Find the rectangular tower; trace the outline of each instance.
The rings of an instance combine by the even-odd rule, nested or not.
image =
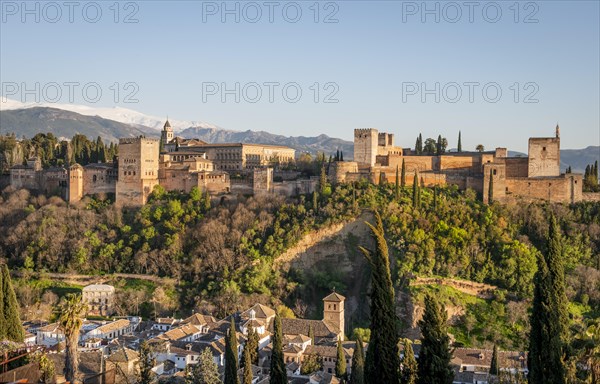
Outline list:
[[[528,148],[529,163],[528,166],[528,177],[535,177],[560,176],[560,137],[555,137],[553,138],[530,138]]]
[[[155,185],[159,184],[158,178],[160,141],[156,139],[140,137],[138,138],[131,138],[119,139],[119,151],[118,179],[116,187],[116,202],[123,205],[138,206],[145,204]]]
[[[377,129],[371,128],[367,128],[363,129],[354,129],[354,159],[360,166],[363,165],[374,166],[376,162],[376,158],[378,151],[378,147],[379,137]]]

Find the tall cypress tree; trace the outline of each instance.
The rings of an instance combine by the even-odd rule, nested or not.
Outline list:
[[[395,199],[398,200],[400,195],[400,189],[399,191],[400,186],[400,182],[399,177],[400,179],[399,172],[399,168],[397,165],[396,169],[395,186]]]
[[[498,357],[498,349],[496,344],[494,344],[492,356],[490,369],[489,373],[492,375],[497,375],[499,374]]]
[[[270,367],[270,384],[287,384],[287,377],[283,353],[283,340],[281,320],[279,313],[277,313],[274,320],[274,331],[272,343],[272,353]]]
[[[418,384],[452,384],[454,375],[451,365],[452,354],[449,347],[449,338],[446,325],[447,315],[445,308],[431,295],[425,296],[425,309],[423,317],[418,324],[423,335],[419,357],[418,368]]]
[[[365,383],[370,384],[399,384],[399,354],[397,340],[397,331],[395,310],[394,291],[391,278],[388,249],[384,234],[383,224],[379,213],[375,211],[376,225],[367,222],[376,245],[374,252],[363,247],[359,248],[369,262],[372,270],[370,302],[371,326],[371,336],[365,362]]]
[[[246,343],[245,350],[247,348],[250,355],[250,360],[253,365],[258,365],[258,354],[259,340],[259,336],[257,332],[251,327],[248,331],[248,338]]]
[[[225,364],[225,371],[224,384],[239,384],[238,367],[238,357],[237,338],[235,324],[233,315],[231,317],[231,322],[226,339]]]
[[[252,384],[253,374],[252,370],[251,351],[251,346],[247,343],[244,348],[243,355],[244,368],[243,373],[243,384]]]
[[[155,361],[152,355],[152,351],[149,345],[145,340],[140,343],[139,356],[139,363],[138,384],[149,384],[153,382],[153,374],[152,369],[155,365]]]
[[[413,191],[412,196],[413,208],[415,208],[419,207],[419,184],[418,175],[416,171],[414,176],[413,183]]]
[[[493,202],[494,196],[493,191],[494,187],[493,174],[493,170],[490,169],[490,174],[488,188],[488,204],[492,204]]]
[[[420,133],[418,138],[419,144],[418,150],[418,154],[422,154],[423,150],[423,143],[422,134]]]
[[[442,139],[441,135],[438,135],[438,137],[436,147],[436,153],[438,156],[442,154]]]
[[[338,339],[337,344],[335,372],[336,377],[340,379],[343,382],[345,382],[346,376],[346,371],[347,371],[345,354],[342,343],[341,339]]]
[[[3,281],[4,281],[3,273],[4,272],[0,271],[0,324],[0,340],[5,340],[6,338],[6,324],[4,313],[4,285]]]
[[[352,362],[351,375],[349,383],[352,384],[365,384],[364,377],[364,349],[363,344],[361,338],[356,339],[356,345],[353,353]]]
[[[2,303],[1,303],[3,315],[2,321],[4,325],[0,327],[4,329],[3,339],[16,342],[23,342],[24,338],[24,333],[19,314],[19,307],[17,299],[13,289],[9,271],[7,265],[3,263],[2,268],[2,280],[1,278],[2,285],[1,289],[2,293]]]
[[[414,351],[411,343],[409,339],[405,339],[403,343],[404,354],[401,365],[401,376],[400,378],[401,384],[416,384],[418,375],[418,366],[414,355]]]
[[[308,336],[311,340],[311,345],[315,345],[315,340],[314,329],[312,324],[309,324],[309,329],[308,334],[309,332]]]
[[[562,247],[560,229],[553,214],[550,215],[550,226],[545,255],[538,256],[538,270],[534,278],[534,295],[532,311],[530,321],[531,327],[528,359],[529,377],[529,384],[555,383],[560,384],[566,384],[566,373],[565,358],[568,353],[567,346],[568,328],[569,322],[565,283]]]
[[[457,150],[459,153],[462,152],[462,146],[461,135],[461,131],[459,131],[458,141]]]
[[[405,161],[406,160],[402,159],[401,180],[401,187],[403,187],[403,189],[406,185],[406,168]]]

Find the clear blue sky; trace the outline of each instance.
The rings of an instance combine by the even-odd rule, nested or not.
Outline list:
[[[21,2],[1,1],[0,74],[2,83],[97,82],[104,92],[97,106],[115,106],[110,84],[134,82],[139,86],[136,104],[122,103],[126,91],[121,91],[118,104],[144,113],[189,120],[203,120],[233,130],[263,130],[278,134],[314,136],[322,133],[351,140],[354,127],[373,127],[396,134],[397,145],[412,146],[419,131],[426,137],[446,136],[452,148],[461,129],[464,147],[471,148],[482,142],[488,149],[500,145],[525,152],[528,136],[553,135],[555,123],[560,122],[563,148],[578,148],[600,144],[600,59],[599,1],[546,1],[518,3],[518,16],[513,2],[498,2],[503,15],[496,17],[496,8],[488,2],[476,2],[470,23],[469,8],[460,0],[460,18],[452,4],[427,2],[429,10],[439,4],[439,12],[424,15],[421,2],[379,1],[318,2],[319,14],[315,24],[315,1],[275,2],[272,24],[269,20],[269,7],[258,1],[262,15],[255,24],[256,8],[244,2],[227,2],[231,10],[238,4],[240,23],[235,23],[235,14],[223,14],[222,2],[178,1],[143,1],[132,4],[120,3],[116,24],[113,2],[99,2],[103,14],[95,24],[83,19],[84,1],[74,9],[72,24],[69,20],[69,8],[61,7],[62,15],[55,24],[56,10],[39,1],[39,24],[21,8]],[[238,104],[230,94],[223,104],[220,94],[203,96],[203,83],[225,83],[232,89],[237,81],[242,86],[252,82],[260,83],[263,94],[257,103],[248,102],[255,96],[252,86]],[[434,102],[435,95],[408,94],[408,82],[432,88],[440,82],[440,103]],[[303,93],[298,103],[287,102],[282,95],[282,85],[297,82]],[[497,85],[503,92],[496,104],[483,99],[482,86],[493,82],[487,96],[493,99]],[[336,103],[324,103],[322,99],[336,88],[322,89],[329,82],[337,84]],[[267,82],[278,82],[273,103],[269,103]],[[471,104],[465,82],[477,82]],[[458,83],[463,95],[457,103],[448,102],[456,97],[456,86],[448,83]],[[319,102],[315,102],[312,84],[320,83]],[[298,23],[289,22],[296,16],[296,3],[303,12]],[[523,98],[532,92],[538,103],[525,103]],[[87,19],[95,18],[95,8],[87,6]],[[75,104],[86,104],[78,90],[75,94]],[[132,14],[137,23],[123,23],[126,16]],[[514,83],[520,84],[519,99],[516,103]],[[338,23],[323,22],[330,14]],[[36,2],[27,3],[34,11]],[[287,96],[295,97],[292,87]],[[65,95],[59,102],[68,102]]]

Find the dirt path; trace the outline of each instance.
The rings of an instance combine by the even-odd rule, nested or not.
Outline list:
[[[460,280],[447,278],[429,278],[419,277],[410,283],[411,286],[426,285],[444,285],[458,290],[458,291],[485,299],[490,299],[494,297],[494,292],[498,289],[496,286],[464,280]]]

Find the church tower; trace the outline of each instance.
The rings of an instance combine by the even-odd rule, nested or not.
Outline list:
[[[339,294],[334,291],[323,299],[324,305],[324,318],[323,320],[339,328],[342,341],[345,337],[344,330],[345,332],[345,324],[344,315],[345,317],[344,305],[345,297]]]
[[[161,149],[160,147],[161,152],[164,151],[164,146],[174,140],[174,132],[172,128],[168,119],[167,119],[163,127],[163,130],[161,136]]]

